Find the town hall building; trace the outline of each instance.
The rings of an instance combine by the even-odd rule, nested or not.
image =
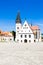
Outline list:
[[[27,43],[40,42],[41,40],[41,35],[39,27],[37,25],[35,26],[28,24],[27,20],[25,20],[23,26],[22,24],[20,16],[20,13],[17,14],[16,23],[16,39],[15,40],[19,43]]]

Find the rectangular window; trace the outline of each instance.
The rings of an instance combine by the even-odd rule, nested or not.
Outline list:
[[[21,41],[22,43],[22,40]]]
[[[31,40],[28,41],[31,42]]]
[[[21,37],[22,39],[22,34]]]
[[[27,36],[28,35],[25,35],[25,39]]]
[[[11,38],[10,40],[12,40]]]
[[[16,40],[19,41],[19,39]]]
[[[31,35],[29,35],[29,38],[31,38]]]

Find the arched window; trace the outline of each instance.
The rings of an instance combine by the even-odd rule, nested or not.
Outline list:
[[[28,35],[25,35],[25,39],[27,36]]]
[[[29,38],[31,38],[31,35],[29,35]]]
[[[22,34],[21,37],[22,39]]]

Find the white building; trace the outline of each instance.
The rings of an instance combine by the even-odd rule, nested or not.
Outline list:
[[[0,31],[0,41],[13,41],[14,39],[12,33],[8,32],[4,32]]]
[[[25,21],[23,25],[21,23],[20,14],[18,13],[16,20],[16,40],[19,44],[20,42],[23,43],[27,43],[32,42],[30,43],[37,42],[41,41],[41,37],[40,30],[38,26],[30,26],[26,20]]]

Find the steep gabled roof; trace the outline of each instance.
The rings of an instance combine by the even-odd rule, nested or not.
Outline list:
[[[25,33],[33,33],[32,28],[31,30],[30,26],[26,20],[25,21],[19,33],[22,33],[20,32]]]

